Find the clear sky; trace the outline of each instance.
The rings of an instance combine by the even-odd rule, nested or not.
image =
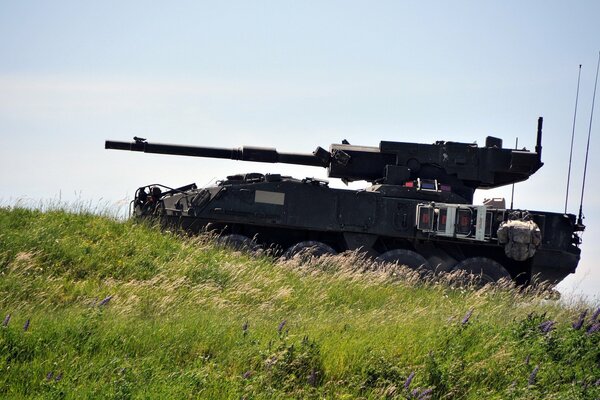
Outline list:
[[[501,137],[508,148],[518,136],[520,147],[534,148],[537,116],[544,116],[544,167],[528,181],[516,185],[515,207],[563,212],[578,65],[583,63],[569,212],[577,213],[596,62],[600,45],[600,1],[578,1],[220,1],[143,2],[139,1],[0,1],[0,199],[4,205],[23,199],[35,202],[46,199],[98,201],[121,205],[130,199],[137,186],[157,182],[173,186],[196,182],[201,185],[234,172],[280,172],[297,176],[326,176],[321,169],[148,155],[103,150],[104,139],[129,140],[135,135],[159,142],[231,147],[256,145],[306,153],[346,138],[353,144],[376,145],[382,140],[429,142],[444,140],[483,143],[487,134]],[[600,235],[600,113],[597,99],[584,208],[588,229],[584,235],[583,258],[577,273],[560,284],[561,292],[600,296],[600,248],[595,241]],[[478,193],[476,197],[510,196],[510,188]]]

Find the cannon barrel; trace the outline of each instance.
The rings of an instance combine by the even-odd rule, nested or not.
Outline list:
[[[110,149],[134,151],[149,153],[214,158],[261,162],[268,163],[281,163],[325,167],[329,166],[329,153],[322,149],[321,150],[327,154],[324,154],[318,150],[315,153],[319,152],[320,156],[313,154],[289,153],[281,153],[273,148],[269,148],[246,146],[239,148],[223,148],[207,147],[187,146],[157,143],[149,143],[141,140],[137,140],[133,142],[111,141],[106,140],[105,143],[105,149]]]

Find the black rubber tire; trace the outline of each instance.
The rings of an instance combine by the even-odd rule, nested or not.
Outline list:
[[[317,241],[302,241],[291,246],[283,253],[282,258],[287,259],[293,258],[297,256],[317,258],[326,255],[336,255],[337,251],[330,246],[324,243]]]
[[[473,275],[478,276],[478,281],[480,284],[493,283],[497,282],[502,279],[511,279],[510,273],[498,262],[489,258],[483,257],[471,257],[459,262],[451,271],[457,271],[461,270]]]
[[[231,234],[227,235],[224,235],[217,238],[217,244],[226,247],[230,248],[237,251],[244,251],[255,252],[259,250],[260,246],[252,240],[246,236],[238,234]]]
[[[379,263],[388,263],[402,265],[417,271],[429,271],[434,272],[428,261],[421,255],[415,251],[404,249],[395,249],[383,253],[374,260]]]

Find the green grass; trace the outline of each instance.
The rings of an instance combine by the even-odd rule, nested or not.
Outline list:
[[[581,330],[571,326],[586,305],[565,305],[535,293],[522,293],[510,288],[487,288],[476,290],[439,280],[422,282],[409,273],[373,272],[366,261],[351,255],[307,264],[277,262],[267,256],[255,257],[215,247],[209,238],[186,238],[132,221],[123,222],[82,212],[42,211],[2,207],[0,215],[0,319],[10,313],[8,326],[0,326],[0,398],[110,398],[119,399],[142,398],[229,398],[233,399],[290,398],[416,398],[428,388],[432,399],[594,399],[600,397],[600,332],[587,334],[594,309],[590,309]],[[545,334],[538,325],[549,319],[557,323]],[[408,390],[403,388],[411,371],[415,374]],[[472,317],[463,325],[463,317],[472,309]]]

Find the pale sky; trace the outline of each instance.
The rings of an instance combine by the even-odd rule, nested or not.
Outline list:
[[[518,136],[520,147],[534,148],[537,116],[544,116],[543,168],[527,181],[516,185],[515,207],[563,212],[578,66],[583,63],[569,211],[577,213],[596,64],[600,46],[599,1],[316,1],[130,2],[32,1],[0,2],[0,202],[63,200],[123,204],[131,198],[136,187],[157,182],[175,186],[195,182],[201,185],[236,172],[279,172],[299,177],[312,176],[325,177],[324,169],[161,156],[103,150],[104,139],[129,140],[136,134],[150,141],[228,147],[255,145],[307,153],[346,138],[353,144],[377,145],[381,139],[430,143],[441,140],[483,143],[487,134],[501,137],[509,148]],[[600,236],[599,134],[600,114],[597,98],[584,207],[587,225],[579,270],[560,285],[562,293],[600,297],[600,250],[593,239]],[[479,191],[475,201],[494,196],[510,197],[510,187],[492,192]]]

